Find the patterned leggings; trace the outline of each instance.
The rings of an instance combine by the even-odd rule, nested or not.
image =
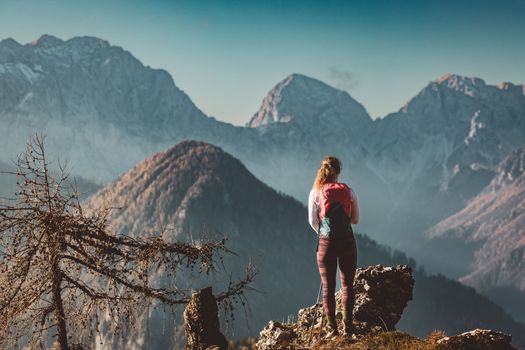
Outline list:
[[[354,236],[348,239],[330,240],[326,238],[320,238],[317,254],[317,261],[322,282],[323,288],[323,308],[328,320],[335,322],[335,294],[337,263],[339,259],[339,264],[342,295],[342,306],[343,310],[348,310],[348,316],[351,320],[355,298],[353,290],[353,282],[356,270],[357,258],[357,251]]]

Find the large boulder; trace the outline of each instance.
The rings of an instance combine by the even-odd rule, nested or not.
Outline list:
[[[394,330],[397,323],[401,318],[403,312],[408,303],[412,298],[412,294],[414,281],[410,267],[403,265],[395,267],[384,267],[380,265],[376,265],[362,269],[358,269],[354,281],[354,292],[356,297],[353,312],[355,322],[357,327],[363,331],[367,332],[385,330]],[[341,296],[339,292],[336,301],[338,310],[341,310]]]

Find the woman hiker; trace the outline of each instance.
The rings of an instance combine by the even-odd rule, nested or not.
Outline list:
[[[353,291],[353,282],[355,274],[357,261],[357,253],[355,239],[352,231],[351,224],[357,224],[359,220],[359,209],[357,196],[353,190],[343,183],[339,183],[338,179],[341,169],[341,163],[338,158],[330,156],[323,159],[309,196],[308,210],[309,214],[309,223],[318,234],[317,262],[322,282],[324,312],[327,318],[326,337],[332,337],[339,334],[336,322],[335,313],[336,309],[335,294],[337,266],[339,262],[341,285],[344,334],[349,336],[354,330],[352,323],[352,312],[355,297]]]

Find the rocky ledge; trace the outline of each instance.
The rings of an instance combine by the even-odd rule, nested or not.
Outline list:
[[[369,343],[379,339],[378,335],[388,333],[388,337],[409,337],[414,341],[419,342],[415,348],[421,348],[423,341],[400,332],[395,332],[395,325],[400,319],[407,304],[412,298],[412,293],[414,281],[410,267],[403,265],[392,267],[384,267],[380,264],[357,270],[354,282],[354,290],[356,298],[353,311],[355,333],[351,336],[340,336],[329,340],[323,339],[323,330],[324,321],[322,305],[318,304],[299,310],[296,323],[282,323],[271,320],[260,333],[260,337],[257,343],[257,350],[329,349],[334,347],[346,349],[346,343],[349,349],[360,349],[359,342]],[[474,350],[490,349],[495,350],[504,350],[515,349],[511,345],[511,336],[496,331],[476,329],[456,336],[448,337],[441,335],[425,344],[429,349],[444,350],[452,349],[459,350],[465,349]],[[336,316],[340,332],[342,331],[341,295],[339,291],[336,295]]]
[[[394,330],[396,323],[400,320],[403,311],[407,304],[411,300],[414,281],[410,267],[403,265],[395,267],[385,267],[378,265],[357,270],[354,282],[355,303],[353,311],[354,325],[359,335],[383,331]],[[320,331],[325,322],[321,303],[309,307],[299,310],[296,323],[285,324],[272,321],[260,332],[260,338],[257,344],[258,350],[275,350],[301,348],[308,348],[322,335]],[[336,316],[340,330],[342,331],[341,292],[336,292]]]

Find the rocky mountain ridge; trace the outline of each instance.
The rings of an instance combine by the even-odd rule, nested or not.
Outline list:
[[[104,40],[93,37],[77,37],[64,41],[48,34],[31,43],[22,45],[11,39],[0,41],[0,119],[3,159],[19,153],[29,135],[37,131],[48,134],[48,149],[53,153],[69,159],[74,171],[96,180],[106,182],[114,178],[148,155],[165,148],[185,138],[201,133],[212,140],[215,129],[222,128],[221,137],[234,127],[205,116],[193,103],[187,95],[175,85],[172,78],[166,71],[145,66],[129,52]]]

